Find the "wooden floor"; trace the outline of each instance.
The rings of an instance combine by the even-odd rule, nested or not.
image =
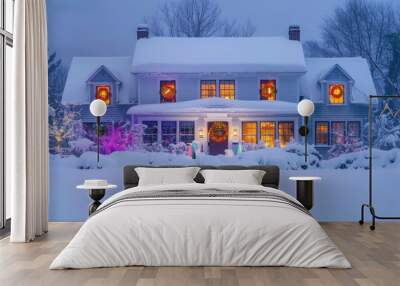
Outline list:
[[[349,270],[327,269],[306,269],[279,267],[134,267],[80,270],[48,270],[49,264],[68,242],[80,227],[81,223],[51,223],[49,233],[44,237],[32,243],[26,244],[10,244],[7,238],[0,241],[0,286],[7,286],[27,285],[31,286],[40,285],[72,286],[79,285],[138,285],[142,286],[165,285],[169,286],[190,285],[225,285],[229,286],[240,285],[246,286],[277,285],[347,285],[381,285],[385,286],[400,285],[400,224],[392,223],[379,223],[375,232],[371,232],[367,225],[361,226],[355,223],[335,223],[323,224],[324,228],[354,266]]]

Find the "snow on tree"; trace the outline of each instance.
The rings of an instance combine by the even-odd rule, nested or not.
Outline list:
[[[380,93],[383,94],[385,85],[390,81],[392,86],[398,86],[398,83],[392,83],[390,78],[387,73],[391,64],[390,60],[393,46],[389,41],[388,35],[399,32],[399,18],[395,16],[397,7],[392,4],[385,2],[379,2],[371,0],[347,0],[344,5],[336,8],[332,16],[326,18],[322,27],[322,43],[316,42],[309,42],[304,45],[306,55],[314,57],[318,56],[335,57],[348,57],[361,56],[365,58],[369,61],[371,72]]]
[[[57,59],[57,55],[55,51],[49,55],[48,62],[48,96],[49,106],[53,109],[58,109],[61,102],[62,95],[66,81],[67,75],[67,70],[63,64],[61,59]],[[51,114],[48,115],[51,116]]]
[[[389,45],[390,50],[387,77],[385,84],[385,94],[390,95],[395,95],[395,94],[399,95],[400,87],[400,26],[399,31],[391,34],[387,36],[387,41]]]
[[[395,148],[400,148],[400,122],[399,118],[400,114],[400,108],[392,109],[390,102],[386,101],[383,106],[383,110],[374,112],[374,119],[372,123],[372,133],[373,147],[384,150],[389,150]]]
[[[209,37],[214,36],[237,37],[248,37],[253,36],[255,32],[255,28],[250,19],[243,25],[233,20],[222,19],[221,13],[221,9],[215,1],[209,0],[180,0],[175,2],[165,1],[158,13],[152,17],[145,19],[149,24],[151,33],[156,36],[187,37]]]
[[[86,132],[83,128],[82,122],[80,118],[79,108],[75,106],[71,105],[63,106],[65,105],[59,105],[55,111],[55,115],[49,123],[49,148],[51,153],[58,153],[56,154],[64,153],[68,154],[71,153],[69,142],[76,140],[81,137],[85,136]]]

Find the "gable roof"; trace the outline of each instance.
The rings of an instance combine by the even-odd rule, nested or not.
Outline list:
[[[351,82],[352,83],[354,83],[354,80],[339,64],[335,64],[329,71],[322,75],[322,76],[319,81],[320,82],[322,82],[328,78],[334,71],[339,70],[342,75],[347,78],[347,80]]]
[[[87,82],[87,80],[104,66],[117,80],[121,82],[119,86],[118,97],[120,104],[126,104],[134,102],[134,78],[130,71],[132,57],[74,57],[72,60],[63,94],[62,101],[63,104],[90,104],[90,88]]]
[[[306,98],[309,98],[315,102],[323,102],[320,80],[337,66],[339,66],[354,82],[352,86],[352,93],[351,102],[353,103],[368,104],[368,96],[376,94],[376,89],[371,74],[367,60],[360,57],[344,57],[342,58],[306,58],[307,73],[302,78],[300,84],[300,95]]]
[[[106,66],[102,65],[87,79],[87,83],[91,84],[94,83],[98,82],[96,79],[97,76],[102,72],[104,72],[112,78],[113,82],[120,84],[121,82]]]
[[[303,50],[301,43],[297,41],[292,41],[282,37],[270,37],[224,38],[220,37],[204,38],[187,38],[153,37],[155,38],[141,39],[137,41],[132,64],[132,72],[137,73],[198,73],[223,72],[306,72],[306,68]]]

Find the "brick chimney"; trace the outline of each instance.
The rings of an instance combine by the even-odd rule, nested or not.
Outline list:
[[[296,25],[293,25],[289,26],[289,40],[300,41],[300,26]]]
[[[149,28],[147,24],[139,24],[137,27],[137,40],[142,39],[150,38],[149,37]]]

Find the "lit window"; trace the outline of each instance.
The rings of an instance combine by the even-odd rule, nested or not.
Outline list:
[[[143,143],[148,144],[156,143],[158,140],[158,122],[156,121],[143,121],[142,123],[147,126],[146,127],[144,130],[143,139]]]
[[[201,80],[201,88],[200,86],[201,98],[217,97],[216,96],[216,81],[214,80]]]
[[[331,125],[331,144],[333,145],[340,144],[344,144],[345,142],[345,122],[332,122]]]
[[[190,143],[194,141],[195,137],[195,126],[194,121],[180,121],[179,124],[179,142]]]
[[[332,104],[344,104],[345,90],[345,88],[343,84],[333,84],[329,85],[329,103]]]
[[[220,96],[221,98],[230,99],[235,99],[235,81],[233,80],[220,80],[219,83],[219,88]]]
[[[355,143],[361,140],[361,123],[358,121],[349,121],[347,124],[347,131],[348,143]]]
[[[170,81],[160,81],[160,99],[161,103],[168,102],[176,102],[176,84],[174,80]]]
[[[315,144],[318,145],[329,145],[329,122],[316,122],[315,125]]]
[[[275,127],[276,126],[275,122],[260,122],[260,139],[264,142],[266,147],[271,147],[269,148],[275,147],[276,134]]]
[[[176,144],[177,140],[177,122],[175,121],[162,121],[161,123],[161,127],[162,145],[166,147],[170,144]]]
[[[243,122],[242,125],[242,141],[246,143],[258,144],[257,143],[257,122]]]
[[[276,99],[276,81],[274,80],[261,80],[260,83],[260,99],[262,100],[275,101]]]
[[[292,122],[280,122],[278,123],[279,141],[280,147],[284,147],[288,144],[294,140],[294,123]]]
[[[104,101],[107,105],[111,104],[111,87],[108,85],[99,85],[97,86],[96,87],[96,99],[100,99]]]

